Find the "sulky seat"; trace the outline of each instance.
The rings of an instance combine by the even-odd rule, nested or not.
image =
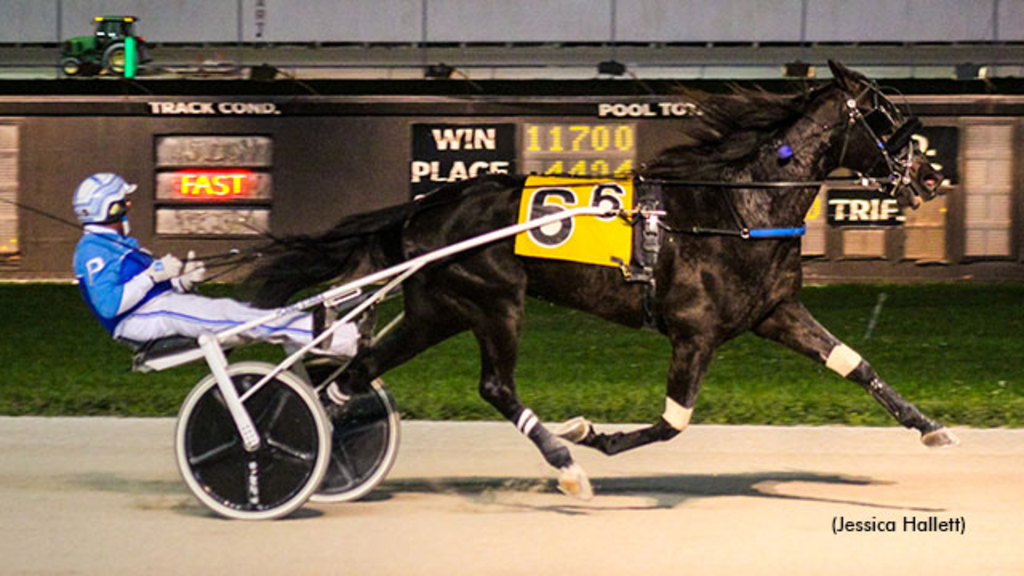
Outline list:
[[[132,370],[139,372],[159,371],[194,361],[203,357],[203,352],[199,347],[196,339],[182,336],[171,336],[143,342],[124,339],[118,340],[133,349]]]

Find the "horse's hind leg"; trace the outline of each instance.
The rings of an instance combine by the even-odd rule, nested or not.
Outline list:
[[[363,372],[362,377],[368,381],[410,360],[429,348],[465,330],[465,326],[453,321],[436,316],[425,317],[407,314],[390,332],[386,334],[372,347],[360,351],[353,364],[358,365],[357,369]]]
[[[826,330],[799,301],[788,301],[781,304],[753,330],[758,335],[781,343],[824,364],[830,369],[858,384],[872,395],[891,415],[905,427],[917,429],[922,435],[921,442],[930,447],[956,445],[959,441],[946,427],[928,418],[915,406],[906,400],[881,379],[868,362]]]
[[[522,404],[517,395],[514,375],[520,332],[520,321],[522,313],[522,302],[503,307],[492,301],[490,305],[500,310],[504,309],[505,313],[487,317],[472,329],[481,350],[481,377],[479,385],[479,394],[535,444],[549,464],[560,470],[559,489],[569,495],[588,500],[593,494],[589,481],[584,471],[574,462],[570,452],[539,420],[532,410]]]

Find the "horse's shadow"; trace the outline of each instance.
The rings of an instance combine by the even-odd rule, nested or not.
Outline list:
[[[793,485],[785,492],[779,490],[783,485],[797,483],[857,487],[883,486],[891,483],[870,478],[794,471],[771,471],[755,473],[723,474],[687,474],[596,478],[592,481],[596,495],[593,501],[583,502],[559,494],[554,479],[539,480],[530,478],[477,477],[404,478],[388,480],[359,502],[364,505],[377,506],[405,495],[454,496],[480,506],[482,511],[543,511],[572,515],[619,511],[652,511],[670,509],[695,500],[720,497],[750,497],[857,506],[870,508],[937,513],[945,509],[904,505],[844,497],[825,497],[812,494]],[[131,479],[112,474],[83,474],[69,479],[73,484],[93,490],[129,494],[140,497],[134,505],[139,508],[171,510],[187,516],[216,517],[213,513],[194,501],[181,481]],[[289,517],[298,519],[322,516],[323,512],[306,506]]]
[[[403,494],[436,494],[457,496],[480,503],[569,514],[585,514],[593,512],[623,510],[661,510],[670,509],[693,500],[720,497],[751,497],[858,506],[871,508],[931,512],[940,512],[944,509],[894,504],[843,497],[827,497],[798,493],[799,489],[790,490],[788,494],[778,490],[780,484],[803,483],[849,486],[878,486],[890,483],[866,478],[791,471],[730,474],[692,474],[596,478],[591,481],[596,495],[592,502],[583,502],[559,495],[556,503],[550,499],[514,497],[515,493],[558,495],[555,480],[544,480],[472,477],[412,478],[387,481],[372,494],[370,500],[387,500]],[[625,504],[601,505],[601,498],[612,497]],[[500,493],[513,494],[512,498],[500,498]]]

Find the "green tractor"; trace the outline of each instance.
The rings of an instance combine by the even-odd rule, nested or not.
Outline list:
[[[71,38],[62,44],[60,66],[66,76],[92,75],[105,72],[127,77],[133,77],[137,66],[150,61],[144,38],[135,35],[134,24],[138,19],[133,16],[99,16],[94,18],[96,29],[94,35]]]

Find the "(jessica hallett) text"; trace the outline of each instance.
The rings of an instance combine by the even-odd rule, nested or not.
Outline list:
[[[966,529],[966,520],[963,516],[957,517],[942,517],[934,515],[913,515],[895,519],[879,519],[873,515],[870,519],[855,519],[842,516],[832,517],[832,531],[835,535],[846,533],[894,532],[911,533],[957,533],[963,535]]]

